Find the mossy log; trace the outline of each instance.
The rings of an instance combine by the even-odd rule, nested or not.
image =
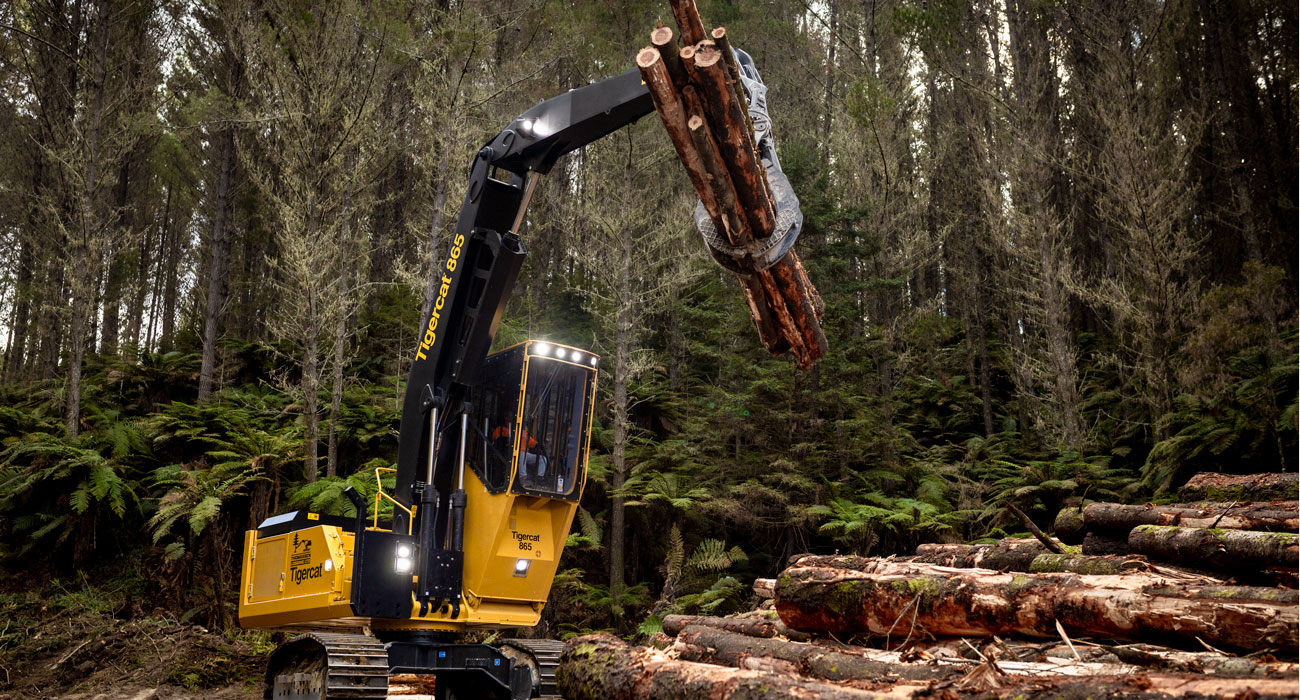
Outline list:
[[[1097,575],[1118,575],[1141,572],[1152,572],[1157,569],[1142,557],[1124,556],[1097,556],[1049,553],[1040,555],[1032,560],[1028,569],[1029,573],[1073,573]]]
[[[1201,508],[1180,506],[1128,505],[1098,502],[1090,504],[1082,510],[1086,530],[1102,532],[1128,532],[1141,525],[1151,525],[1281,532],[1293,532],[1300,528],[1300,519],[1295,508],[1288,509],[1267,504],[1219,504],[1215,507]]]
[[[1195,475],[1177,491],[1181,501],[1258,502],[1300,500],[1300,481],[1296,472],[1282,473],[1269,473],[1246,475],[1229,475],[1211,472],[1203,472]]]
[[[1127,535],[1121,534],[1117,536],[1089,531],[1084,536],[1081,548],[1082,554],[1095,556],[1118,555],[1126,555],[1130,553],[1128,544]]]
[[[682,659],[745,668],[797,674],[830,681],[871,680],[937,680],[962,675],[964,669],[951,666],[946,667],[903,663],[889,663],[871,659],[862,654],[849,653],[811,644],[774,639],[762,639],[708,627],[690,626],[679,632],[673,648]]]
[[[1294,649],[1300,642],[1297,632],[1300,614],[1296,590],[1174,584],[1172,579],[1145,573],[1118,576],[1063,574],[1003,574],[991,571],[878,560],[874,566],[860,565],[857,570],[804,565],[785,570],[778,579],[774,606],[789,627],[809,632],[901,637],[906,635],[979,636],[1014,634],[1040,638],[1057,637],[1056,621],[1073,635],[1196,646],[1199,639],[1223,649]]]
[[[1209,652],[1198,652],[1180,651],[1152,645],[1134,644],[1110,647],[1109,651],[1125,663],[1143,667],[1183,672],[1205,673],[1226,677],[1296,678],[1300,671],[1300,664],[1274,661],[1264,661]]]
[[[1053,525],[1053,534],[1062,542],[1069,545],[1078,545],[1082,543],[1086,530],[1081,508],[1075,507],[1067,507],[1059,511]]]
[[[1033,539],[1019,539],[1009,538],[993,544],[978,544],[972,545],[952,544],[932,545],[924,544],[917,547],[915,561],[964,568],[984,568],[996,570],[1019,571],[1028,571],[1030,565],[1036,556],[1050,552],[1043,544]]]
[[[1164,560],[1196,566],[1229,567],[1237,566],[1250,567],[1295,567],[1300,557],[1300,535],[1292,533],[1264,532],[1151,525],[1143,525],[1133,529],[1128,538],[1128,546],[1131,551]]]
[[[708,627],[757,638],[787,637],[803,641],[808,639],[808,634],[790,629],[769,610],[766,614],[757,613],[728,617],[682,615],[668,615],[663,618],[662,627],[665,634],[675,636],[688,626]]]
[[[1033,544],[1007,548],[994,545],[946,545],[944,550],[928,550],[913,557],[910,561],[963,568],[984,568],[996,570],[1033,573],[1068,572],[1091,574],[1118,574],[1153,570],[1144,558],[1127,556],[1092,556],[1077,554],[1054,554],[1049,552],[1036,540]]]
[[[797,678],[792,675],[732,668],[675,659],[656,649],[632,647],[611,635],[603,633],[572,638],[567,642],[556,672],[557,686],[564,698],[571,700],[681,700],[685,698],[743,698],[747,700],[772,700],[792,698],[815,700],[855,700],[881,697],[877,693]]]

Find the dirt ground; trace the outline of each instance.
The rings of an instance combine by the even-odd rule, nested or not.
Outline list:
[[[103,595],[94,590],[57,590],[41,592],[0,593],[0,700],[176,700],[194,698],[225,700],[260,697],[265,658],[274,646],[270,634],[233,630],[222,633],[179,621],[167,613],[139,614],[139,605],[120,606],[120,597]]]

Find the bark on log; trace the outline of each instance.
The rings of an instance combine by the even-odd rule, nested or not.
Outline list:
[[[1104,697],[1110,700],[1156,700],[1162,698],[1188,700],[1233,698],[1255,700],[1280,700],[1297,698],[1294,680],[1264,679],[1216,678],[1183,674],[1135,674],[1130,676],[1081,679],[1045,679],[1013,686],[1015,692],[1006,694],[1020,700],[1091,700]],[[986,694],[971,696],[978,697],[990,697]]]
[[[1006,539],[994,544],[968,545],[918,545],[916,561],[965,568],[983,568],[1008,571],[1029,571],[1033,561],[1038,555],[1050,553],[1045,546],[1036,540],[1024,539]]]
[[[728,70],[729,76],[733,83],[739,84],[739,68],[732,50],[727,32],[724,27],[716,27],[710,31],[710,36],[721,53],[724,61]]]
[[[774,311],[766,299],[764,288],[757,274],[739,275],[745,300],[759,333],[761,342],[768,351],[778,355],[790,350],[790,343],[780,332]]]
[[[661,26],[651,32],[651,43],[660,53],[661,58],[676,90],[680,93],[688,86],[689,80],[685,69],[681,62],[678,50],[674,44],[674,35],[671,27]],[[697,106],[688,105],[688,110]]]
[[[1297,473],[1268,473],[1248,475],[1228,475],[1210,472],[1203,472],[1197,474],[1178,490],[1179,500],[1186,501],[1264,502],[1277,500],[1292,501],[1300,500],[1300,480]]]
[[[608,633],[574,637],[566,643],[556,674],[557,687],[568,700],[680,700],[684,698],[742,698],[756,700],[787,698],[806,698],[812,700],[846,700],[878,698],[876,693],[766,672],[731,668],[674,659],[657,649],[633,648]]]
[[[1281,532],[1293,532],[1300,528],[1300,518],[1294,508],[1286,509],[1264,504],[1248,504],[1232,506],[1219,503],[1218,507],[1200,508],[1180,506],[1126,505],[1109,503],[1091,503],[1082,510],[1083,519],[1088,531],[1127,532],[1140,525],[1151,525]]]
[[[707,173],[699,154],[695,149],[689,133],[686,114],[659,52],[652,47],[646,47],[637,54],[636,61],[663,124],[695,188],[697,194],[718,230],[726,230],[722,213],[709,182]]]
[[[775,594],[775,578],[759,578],[754,581],[752,588],[755,594],[764,598],[772,598]]]
[[[777,617],[758,614],[740,616],[726,617],[683,615],[666,615],[661,624],[666,635],[675,636],[688,626],[707,627],[758,638],[786,637],[800,641],[805,641],[810,638],[806,633],[790,629]]]
[[[775,221],[772,201],[767,195],[766,174],[755,158],[744,110],[728,84],[725,65],[721,63],[721,53],[715,49],[709,48],[701,51],[690,53],[690,60],[686,60],[687,52],[683,50],[682,57],[692,81],[697,87],[711,128],[717,139],[723,159],[731,176],[737,197],[744,209],[755,239],[761,240],[771,235]]]
[[[1081,548],[1082,552],[1087,555],[1128,555],[1130,551],[1127,538],[1110,536],[1094,532],[1087,532],[1084,537]]]
[[[1053,526],[1053,533],[1061,542],[1071,545],[1078,545],[1082,543],[1086,530],[1081,509],[1076,507],[1067,507],[1059,511]]]
[[[1279,589],[1186,585],[1168,585],[1169,580],[1155,575],[1092,576],[1069,574],[1003,574],[981,569],[962,569],[878,560],[874,565],[861,565],[870,571],[804,566],[786,569],[778,580],[775,603],[782,620],[793,629],[834,634],[868,634],[880,636],[895,633],[900,623],[935,636],[983,636],[1013,634],[1044,638],[1057,637],[1056,621],[1072,634],[1195,645],[1198,638],[1219,648],[1254,649],[1294,649],[1300,642],[1297,632],[1300,614],[1296,592]]]
[[[922,681],[944,679],[963,674],[964,670],[959,668],[883,662],[870,659],[860,654],[847,653],[810,644],[746,636],[707,627],[689,626],[679,633],[673,648],[684,660],[726,665],[739,668],[753,668],[745,664],[751,659],[767,659],[776,662],[765,664],[771,668],[781,668],[783,662],[788,665],[786,672],[832,681],[905,679]]]
[[[926,552],[910,559],[911,561],[963,568],[981,568],[1032,573],[1066,573],[1118,575],[1128,573],[1150,573],[1188,582],[1209,583],[1224,583],[1221,579],[1198,572],[1152,564],[1143,556],[1094,556],[1079,554],[1053,554],[1033,545],[1039,543],[1015,545],[1009,543],[1033,542],[1025,540],[1005,540],[995,545],[920,545],[917,552]]]
[[[685,43],[689,45],[697,43],[705,38],[705,30],[694,0],[670,0],[671,11]]]
[[[1208,673],[1218,676],[1237,677],[1255,677],[1296,678],[1300,671],[1300,663],[1268,662],[1210,652],[1191,652],[1174,650],[1152,645],[1133,644],[1110,647],[1109,651],[1123,662],[1143,667],[1185,672]]]
[[[1266,566],[1295,567],[1300,558],[1300,536],[1292,533],[1262,532],[1238,530],[1224,530],[1153,525],[1143,525],[1133,529],[1128,538],[1128,546],[1131,551],[1164,560],[1217,567],[1262,567]]]
[[[802,345],[805,350],[803,354],[797,354],[801,368],[806,369],[812,365],[812,361],[825,355],[828,349],[827,341],[813,305],[814,294],[803,286],[803,279],[796,269],[800,264],[795,251],[791,250],[770,269],[780,290],[788,312],[800,335],[801,343],[792,345]]]
[[[738,209],[739,205],[731,178],[720,157],[717,142],[702,116],[698,114],[692,114],[687,121],[688,132],[708,176],[710,184],[722,214],[726,228],[722,229],[732,244],[741,247],[749,247],[753,242],[753,236],[746,218]]]

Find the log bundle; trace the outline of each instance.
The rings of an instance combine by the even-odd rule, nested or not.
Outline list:
[[[804,559],[784,572],[777,582],[775,604],[783,622],[791,628],[837,635],[864,635],[895,640],[918,634],[937,637],[989,637],[1007,635],[1045,639],[1059,637],[1058,625],[1071,635],[1194,646],[1201,641],[1217,648],[1286,650],[1291,654],[1300,644],[1296,629],[1300,621],[1300,602],[1294,589],[1191,584],[1154,574],[1086,575],[1069,573],[1018,574],[887,560],[868,560],[852,569]]]
[[[1294,474],[1227,475],[1206,473],[1197,475],[1178,491],[1187,502],[1166,505],[1093,502],[1081,508],[1064,508],[1056,517],[1054,533],[1065,544],[1079,544],[1083,555],[1141,556],[1155,563],[1174,565],[1238,582],[1296,587],[1300,574],[1296,569],[1300,559],[1300,514]]]
[[[758,151],[743,88],[725,28],[718,27],[706,34],[694,0],[671,0],[672,13],[680,32],[676,35],[670,27],[660,25],[651,32],[651,44],[637,54],[636,61],[666,131],[716,232],[740,255],[727,255],[728,266],[738,272],[746,302],[765,348],[775,354],[791,353],[800,368],[810,368],[828,349],[820,321],[825,308],[793,248],[768,267],[762,252],[777,232],[778,214],[768,178]]]
[[[665,617],[657,648],[636,647],[605,633],[569,639],[555,678],[564,698],[634,700],[693,698],[996,698],[1208,698],[1212,697],[1297,698],[1297,664],[1265,656],[1246,658],[1206,648],[1205,639],[1218,643],[1294,645],[1296,592],[1187,584],[1144,571],[1117,576],[1010,575],[982,569],[960,569],[914,561],[842,556],[802,557],[774,579],[775,608],[727,617],[672,615]],[[1148,643],[1118,643],[1106,636],[1127,625],[1123,636],[1152,640],[1162,635],[1133,629],[1153,620],[1178,637],[1205,635],[1197,650],[1173,649]],[[1214,625],[1243,631],[1214,633]],[[755,590],[768,591],[766,581]]]

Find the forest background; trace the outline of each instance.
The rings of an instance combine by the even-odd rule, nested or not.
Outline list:
[[[824,0],[700,1],[701,15],[755,57],[767,85],[781,161],[804,207],[800,253],[825,300],[829,355],[808,373],[762,351],[733,276],[712,265],[691,223],[692,191],[657,120],[650,117],[565,159],[541,186],[523,230],[530,255],[496,346],[536,337],[592,349],[604,357],[590,478],[541,634],[600,628],[651,631],[665,611],[724,613],[745,603],[750,578],[774,574],[795,551],[906,553],[920,541],[962,541],[1022,531],[1008,504],[1048,525],[1061,505],[1088,499],[1159,500],[1196,471],[1294,471],[1297,466],[1297,33],[1295,5],[1274,0]],[[0,8],[0,584],[33,588],[35,578],[111,582],[134,606],[218,625],[231,625],[243,530],[290,507],[349,513],[344,486],[374,492],[373,469],[395,459],[398,409],[423,307],[477,147],[534,102],[627,70],[667,2],[260,0],[15,0]]]

